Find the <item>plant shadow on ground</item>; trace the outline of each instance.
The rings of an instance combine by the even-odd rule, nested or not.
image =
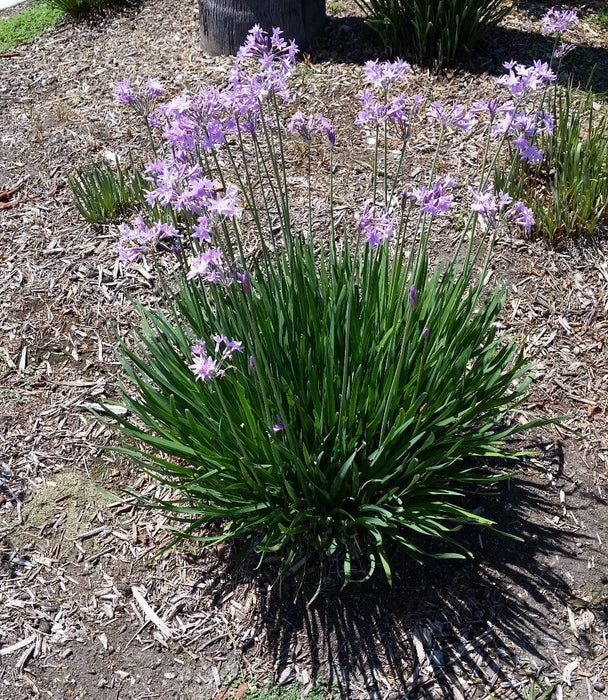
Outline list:
[[[535,32],[502,26],[492,29],[468,55],[464,56],[445,70],[460,69],[472,74],[488,73],[500,77],[505,71],[503,63],[510,60],[526,64],[538,59],[549,60],[554,44],[553,38],[544,36],[540,33],[540,19],[549,6],[522,4],[520,8],[525,10],[539,22],[539,31]],[[361,65],[369,60],[385,60],[388,56],[377,34],[367,26],[361,17],[350,16],[339,18],[330,18],[324,29],[317,37],[308,51],[312,64],[330,60]],[[585,87],[589,81],[589,87],[596,93],[608,93],[608,49],[574,42],[575,49],[563,59],[562,67],[566,74],[571,77],[575,86]]]
[[[556,562],[576,559],[574,544],[594,540],[589,536],[552,525],[558,495],[526,476],[515,476],[499,485],[495,493],[478,495],[470,505],[497,522],[497,529],[523,538],[523,542],[493,531],[473,529],[459,533],[457,538],[472,551],[474,558],[463,561],[428,561],[423,567],[393,556],[393,586],[389,586],[379,571],[369,582],[342,587],[338,576],[327,575],[321,595],[310,605],[305,604],[315,590],[317,577],[312,571],[300,590],[298,576],[285,577],[280,584],[269,586],[269,564],[255,573],[245,564],[237,579],[255,587],[259,602],[258,621],[265,634],[265,646],[279,672],[299,663],[308,670],[312,680],[326,680],[345,697],[358,697],[353,688],[371,698],[386,695],[385,677],[391,677],[391,687],[401,686],[408,697],[430,697],[424,685],[438,683],[449,698],[462,677],[487,685],[509,682],[505,670],[520,668],[522,656],[535,660],[539,668],[550,664],[548,652],[563,647],[563,632],[551,624],[562,615],[567,601],[579,600],[574,581],[570,584],[557,570]],[[424,655],[433,668],[432,680],[424,672]],[[586,643],[584,635],[577,641],[584,654]],[[558,449],[558,461],[564,457]],[[458,664],[457,674],[451,666]]]

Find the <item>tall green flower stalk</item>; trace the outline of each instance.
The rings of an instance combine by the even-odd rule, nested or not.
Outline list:
[[[504,302],[504,289],[488,289],[483,283],[495,227],[523,214],[517,203],[489,194],[482,179],[458,251],[444,268],[430,269],[427,251],[428,230],[434,216],[450,215],[452,179],[438,178],[432,165],[427,185],[402,191],[383,142],[374,150],[384,162],[374,169],[373,198],[352,221],[337,224],[333,177],[335,129],[325,116],[297,113],[285,118],[295,50],[279,36],[254,29],[240,53],[227,88],[174,99],[151,115],[152,126],[163,129],[166,156],[149,164],[148,211],[122,230],[120,253],[123,264],[163,250],[175,259],[174,272],[163,276],[166,291],[154,309],[137,304],[142,326],[120,344],[124,371],[123,398],[128,414],[115,420],[127,442],[115,447],[172,490],[165,501],[139,497],[141,504],[159,508],[175,521],[175,534],[208,544],[237,537],[262,556],[279,552],[287,568],[298,558],[339,561],[345,581],[370,577],[379,563],[389,581],[395,545],[411,558],[464,556],[456,532],[465,524],[493,527],[494,523],[466,506],[464,496],[505,476],[482,466],[488,458],[515,456],[504,441],[546,420],[506,420],[526,398],[532,368],[516,344],[500,335],[496,323]],[[477,119],[460,105],[430,104],[426,113],[421,99],[393,95],[410,70],[406,63],[366,65],[368,87],[357,122],[383,139],[400,138],[404,147],[417,120],[439,122],[441,133],[472,130]],[[284,163],[292,139],[302,139],[310,164],[312,149],[330,149],[327,227],[318,230],[310,216],[311,194],[306,195],[307,211],[297,216]],[[173,212],[159,223],[151,213],[163,209]],[[486,228],[475,237],[475,228],[480,219]],[[308,188],[315,180],[309,164]]]

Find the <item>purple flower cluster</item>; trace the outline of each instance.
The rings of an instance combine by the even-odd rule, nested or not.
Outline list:
[[[552,7],[546,13],[542,19],[542,33],[545,35],[562,34],[573,26],[578,22],[578,16],[576,12],[568,10],[560,11]]]
[[[175,238],[179,235],[176,229],[169,224],[160,222],[155,222],[152,226],[148,226],[141,215],[135,218],[130,226],[126,224],[121,225],[119,230],[121,235],[120,241],[118,246],[119,260],[125,264],[138,261],[144,253],[150,252],[156,249],[160,242],[170,240]]]
[[[195,156],[200,151],[209,152],[224,144],[228,134],[240,135],[257,129],[265,118],[262,108],[264,102],[276,98],[284,103],[291,97],[287,79],[294,66],[297,47],[294,42],[285,42],[279,29],[274,29],[270,35],[257,26],[250,31],[245,43],[238,52],[237,60],[228,77],[227,84],[222,90],[208,86],[195,95],[182,95],[157,108],[149,117],[149,125],[160,130],[164,141],[171,147],[175,159],[183,161]]]
[[[490,184],[486,183],[481,191],[476,191],[469,187],[473,200],[471,204],[471,210],[477,213],[484,224],[488,226],[497,226],[500,222],[511,220],[518,225],[524,228],[525,233],[529,233],[534,223],[533,212],[521,202],[514,202],[511,196],[507,193],[500,191],[496,194]]]
[[[335,143],[335,131],[331,121],[319,113],[307,116],[298,110],[291,118],[287,125],[287,130],[292,133],[298,133],[309,146],[315,136],[325,133],[331,148]]]
[[[546,83],[555,82],[556,76],[547,63],[536,59],[529,67],[511,60],[503,64],[507,71],[507,75],[498,78],[498,82],[506,87],[512,95],[518,97],[531,92],[536,92],[544,88]]]
[[[291,69],[295,64],[298,48],[293,40],[287,42],[283,37],[283,32],[278,28],[273,28],[270,35],[257,24],[249,31],[244,43],[237,52],[237,58],[239,62],[251,59],[258,61],[262,69],[266,70],[278,62],[286,70]]]
[[[400,59],[394,61],[390,61],[379,63],[378,60],[372,61],[367,61],[364,66],[364,76],[366,82],[376,88],[386,91],[393,85],[405,81],[411,70],[410,64]]]
[[[552,114],[545,110],[537,110],[532,113],[528,113],[524,110],[516,110],[512,104],[504,107],[501,118],[493,124],[492,131],[494,136],[501,136],[506,133],[510,138],[513,146],[518,152],[521,159],[530,162],[537,163],[542,161],[543,155],[542,150],[537,148],[533,143],[536,134],[552,134],[554,129],[554,120]]]
[[[199,379],[205,382],[224,375],[227,368],[234,368],[232,367],[223,367],[224,363],[231,362],[232,358],[234,352],[243,352],[243,346],[242,342],[230,339],[223,335],[212,335],[211,338],[215,343],[214,356],[208,354],[205,341],[201,339],[197,341],[191,346],[192,362],[188,367],[194,374],[196,379]]]
[[[190,269],[187,276],[189,280],[199,276],[205,281],[215,284],[223,283],[227,274],[227,268],[224,262],[223,253],[221,249],[215,248],[209,248],[191,259],[190,262]]]
[[[125,79],[116,86],[114,92],[114,99],[116,103],[130,105],[139,113],[145,117],[149,114],[152,109],[153,104],[164,94],[164,88],[162,83],[159,79],[153,78],[148,78],[142,88],[135,90],[129,80]]]
[[[434,215],[448,212],[452,202],[452,197],[448,194],[448,190],[456,184],[455,180],[448,176],[443,182],[438,178],[431,188],[424,186],[412,188],[411,190],[404,190],[402,195],[404,200],[408,199],[420,208],[421,213],[426,214]]]
[[[473,113],[466,110],[463,105],[456,101],[449,105],[444,104],[441,100],[436,100],[430,104],[427,113],[428,118],[438,121],[442,127],[446,128],[452,126],[466,132],[468,131],[477,123]]]
[[[397,126],[404,135],[407,131],[407,126],[413,116],[417,115],[426,99],[417,94],[410,98],[409,103],[403,95],[398,95],[390,99],[380,99],[369,90],[363,90],[358,97],[362,106],[354,123],[359,126],[377,126],[385,122]]]
[[[369,244],[372,249],[387,242],[393,237],[394,229],[394,224],[385,207],[367,204],[364,209],[358,223],[358,228],[364,235],[365,242]]]

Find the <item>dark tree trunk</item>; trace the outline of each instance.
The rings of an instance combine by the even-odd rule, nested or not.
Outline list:
[[[266,31],[270,32],[273,27],[281,27],[285,39],[295,39],[300,48],[306,48],[315,33],[322,27],[325,20],[325,0],[199,0],[201,45],[202,50],[212,55],[236,53],[252,26],[257,23]]]

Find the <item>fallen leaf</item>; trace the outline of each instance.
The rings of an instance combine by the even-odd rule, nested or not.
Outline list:
[[[587,417],[590,421],[592,419],[595,413],[595,412],[599,410],[599,407],[596,405],[587,405],[586,408]]]

